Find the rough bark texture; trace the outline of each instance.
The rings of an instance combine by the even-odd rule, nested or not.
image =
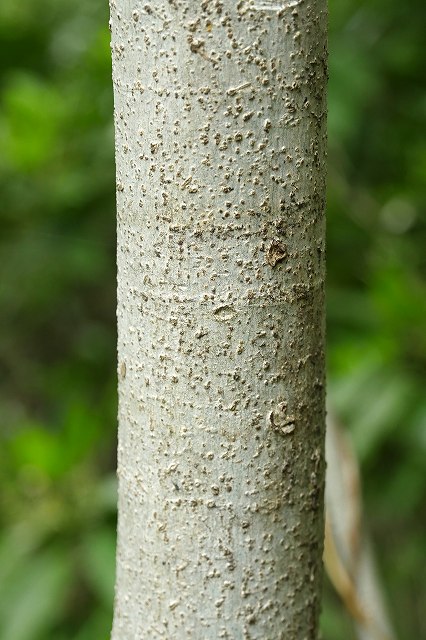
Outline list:
[[[201,639],[303,640],[317,637],[323,533],[324,339],[324,251],[326,16],[324,0],[257,1],[215,0],[111,0],[117,175],[118,223],[119,516],[116,600],[112,640]]]

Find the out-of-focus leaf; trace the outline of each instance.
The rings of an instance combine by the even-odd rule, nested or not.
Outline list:
[[[45,429],[42,425],[30,424],[19,433],[9,444],[9,449],[14,458],[16,465],[20,467],[30,465],[38,468],[48,476],[55,477],[62,469],[61,450],[58,438],[55,434]]]
[[[13,77],[3,95],[4,105],[3,115],[0,114],[0,138],[3,150],[3,162],[8,161],[12,167],[22,171],[33,170],[40,167],[47,161],[53,157],[57,150],[57,137],[63,122],[66,109],[61,93],[34,76],[20,72]]]
[[[402,421],[407,422],[407,415],[411,409],[413,397],[412,384],[403,375],[387,367],[386,363],[377,350],[363,357],[361,348],[357,356],[362,355],[357,367],[353,363],[352,370],[340,379],[332,381],[330,385],[330,396],[336,409],[350,424],[355,446],[362,459],[374,454],[394,430],[398,429]],[[356,348],[355,344],[353,348],[349,353],[353,353]],[[354,354],[353,361],[358,357]]]
[[[3,602],[9,590],[10,581],[13,580],[14,572],[21,570],[26,564],[30,555],[37,547],[37,538],[28,529],[16,527],[3,533],[0,539],[0,603]]]
[[[69,587],[71,564],[64,551],[51,549],[41,552],[25,564],[13,577],[10,581],[8,591],[4,596],[1,603],[1,618],[0,637],[4,640],[34,640],[40,637],[62,614],[65,604]]]
[[[108,609],[112,610],[114,594],[115,559],[116,537],[112,531],[108,528],[101,528],[88,535],[83,544],[83,563],[85,574],[87,578],[99,599],[104,605]]]
[[[74,636],[72,640],[95,640],[109,640],[112,626],[112,611],[96,610],[90,618],[85,623],[78,633]]]

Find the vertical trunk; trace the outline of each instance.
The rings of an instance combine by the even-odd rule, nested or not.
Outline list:
[[[316,638],[320,593],[323,530],[324,344],[324,245],[326,30],[325,0],[111,0],[118,209],[119,507],[117,577],[113,640],[200,639],[302,640]]]

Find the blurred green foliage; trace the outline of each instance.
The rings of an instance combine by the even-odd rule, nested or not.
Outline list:
[[[115,235],[112,100],[107,3],[93,0],[2,0],[0,7],[0,153],[1,223],[0,301],[1,315],[0,350],[1,395],[0,400],[0,637],[4,640],[103,640],[109,636],[113,595],[115,531],[115,476],[116,386],[115,363]],[[421,606],[426,602],[425,565],[426,476],[424,470],[426,446],[426,280],[426,224],[423,193],[426,170],[426,96],[423,87],[425,3],[419,0],[406,4],[393,0],[331,0],[330,13],[328,273],[329,398],[341,419],[351,431],[362,465],[367,522],[376,547],[387,598],[400,640],[426,637],[426,624]],[[326,583],[322,623],[325,640],[354,639],[351,621]]]

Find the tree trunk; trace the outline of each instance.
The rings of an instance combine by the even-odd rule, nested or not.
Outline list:
[[[217,640],[300,640],[317,638],[323,534],[324,343],[324,248],[326,21],[325,0],[133,0],[111,0],[117,177],[118,225],[119,514],[116,597],[112,640]]]

